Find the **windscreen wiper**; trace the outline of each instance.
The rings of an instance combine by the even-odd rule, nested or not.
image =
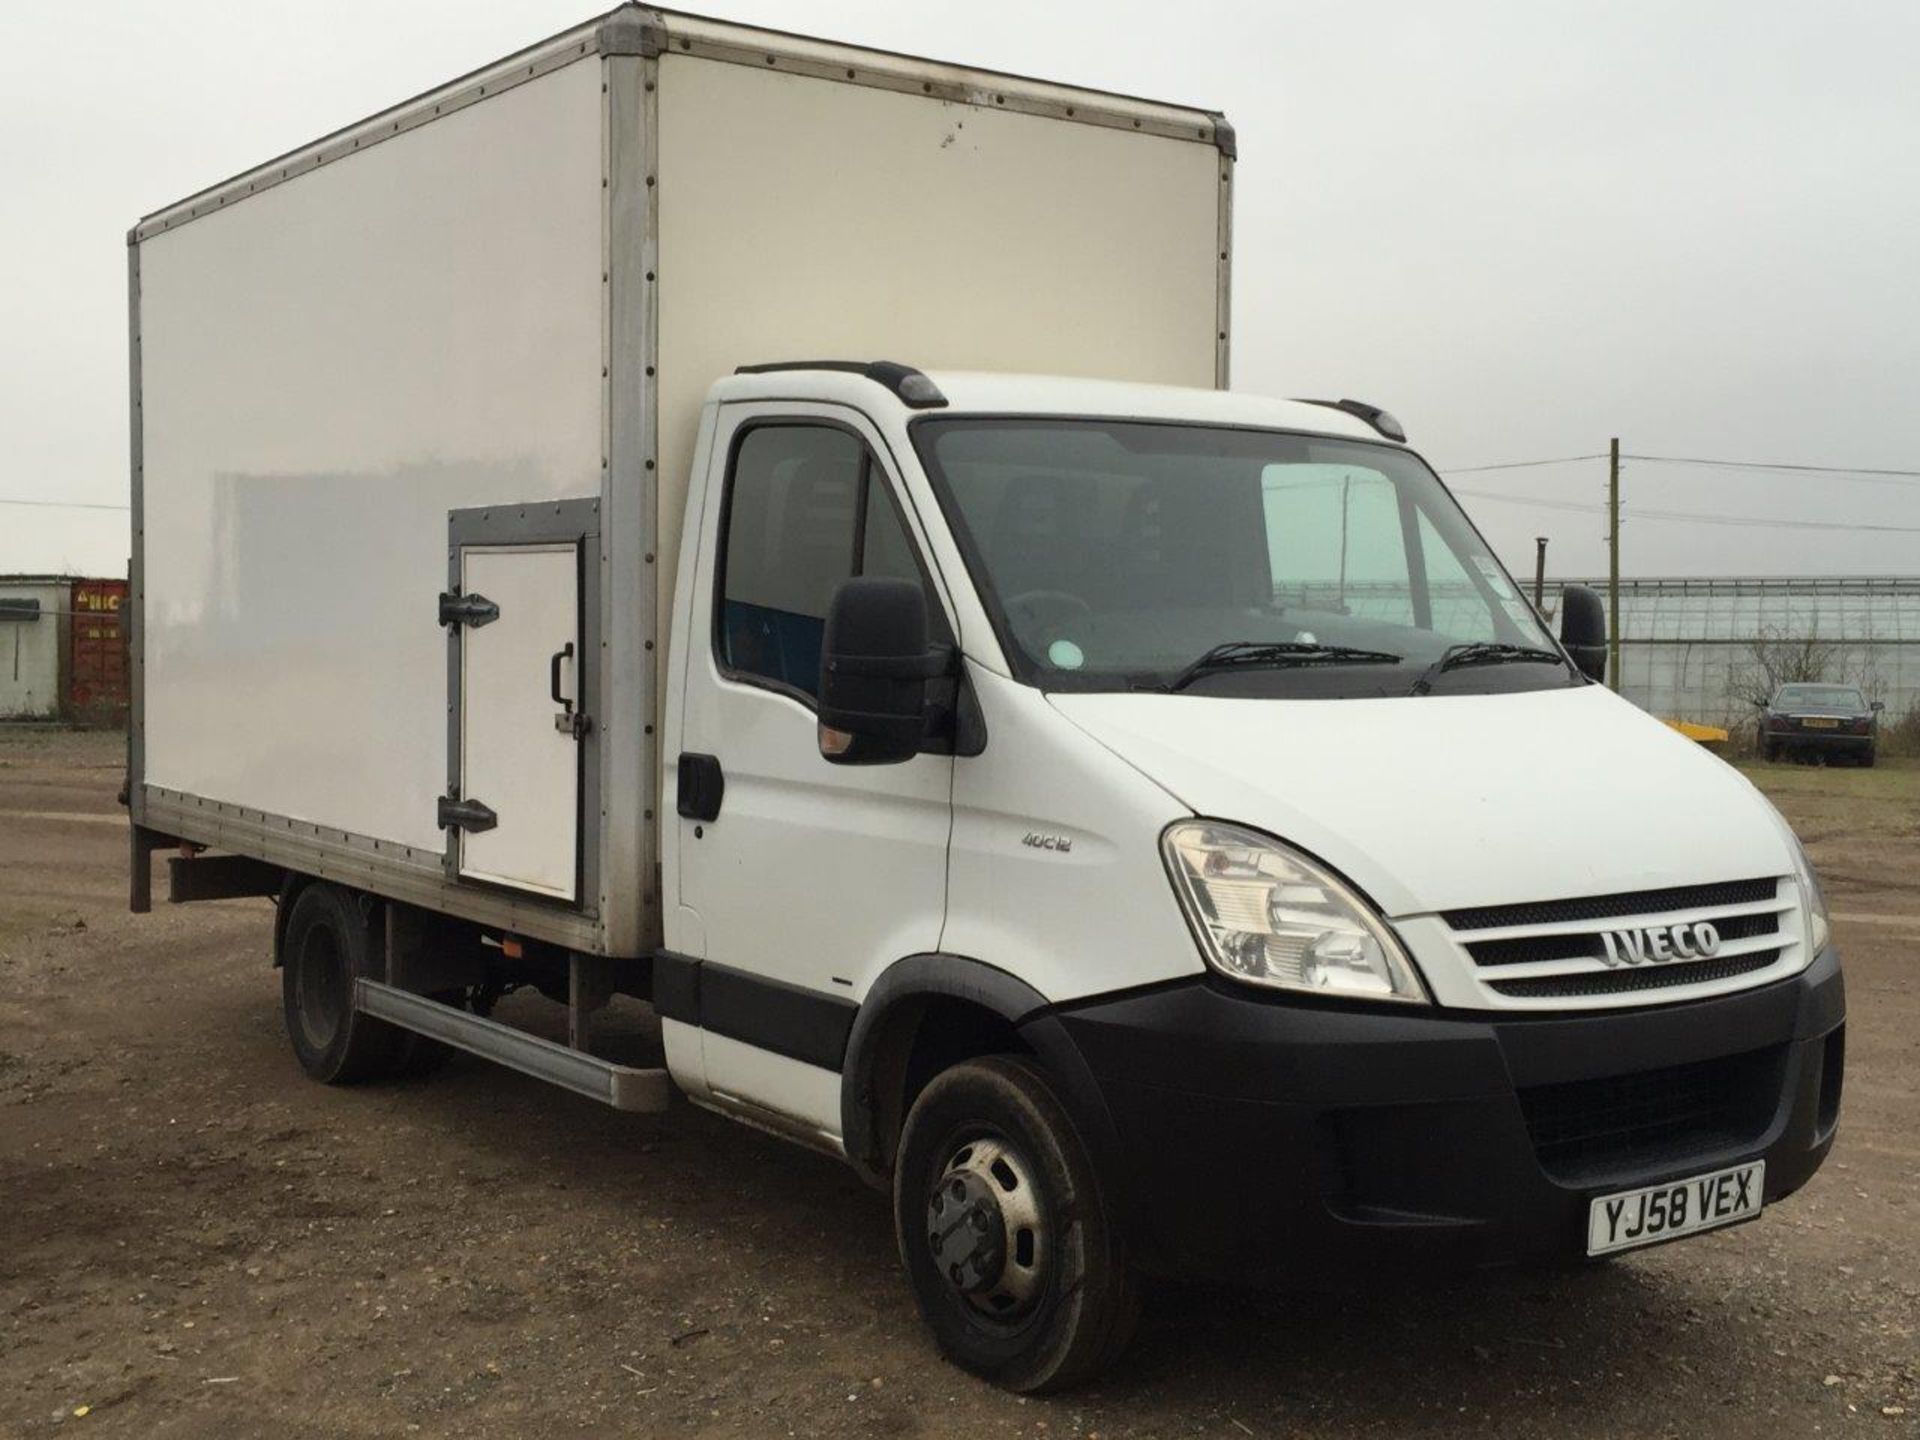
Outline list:
[[[1361,664],[1398,664],[1403,657],[1394,653],[1344,646],[1302,642],[1262,642],[1239,640],[1216,645],[1185,667],[1163,686],[1156,687],[1167,693],[1179,692],[1204,675],[1244,667],[1277,669],[1321,665]]]
[[[1460,667],[1512,663],[1548,663],[1558,665],[1565,662],[1559,653],[1538,648],[1502,642],[1466,642],[1448,647],[1439,658],[1429,665],[1409,691],[1412,696],[1428,694],[1438,676],[1448,670]]]

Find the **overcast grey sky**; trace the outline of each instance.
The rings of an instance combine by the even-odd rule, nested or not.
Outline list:
[[[1260,393],[1358,396],[1390,407],[1438,468],[1595,453],[1616,433],[1629,453],[1920,469],[1920,7],[1909,0],[1356,3],[1092,0],[711,0],[710,14],[1225,110],[1238,130],[1234,385]],[[278,0],[7,1],[0,12],[0,497],[125,502],[127,462],[125,230],[142,213],[588,16],[584,0]],[[1862,482],[1634,463],[1627,468],[1626,573],[1920,573],[1920,480]],[[125,513],[0,506],[0,570],[67,569],[120,574],[127,550]],[[1513,568],[1530,572],[1534,534],[1549,535],[1557,574],[1604,568],[1601,514],[1503,503],[1473,494],[1462,498]],[[1458,476],[1461,489],[1597,506],[1604,496],[1603,462]],[[1909,533],[1712,526],[1634,516],[1635,508],[1902,527]]]

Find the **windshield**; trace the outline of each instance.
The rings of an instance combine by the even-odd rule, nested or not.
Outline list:
[[[1868,708],[1861,692],[1855,687],[1835,685],[1798,684],[1782,687],[1775,704],[1782,708],[1798,706],[1800,707],[1863,711]]]
[[[1282,432],[1108,420],[927,418],[914,424],[914,439],[1019,679],[1046,689],[1111,690],[1172,687],[1202,693],[1327,698],[1405,694],[1444,656],[1447,667],[1423,678],[1433,694],[1537,689],[1582,683],[1502,568],[1426,466],[1409,452],[1383,445]],[[1231,664],[1193,665],[1211,650],[1243,641]]]

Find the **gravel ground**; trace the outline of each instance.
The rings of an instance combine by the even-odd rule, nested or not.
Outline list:
[[[126,915],[118,737],[0,730],[0,1437],[89,1432],[134,1436],[652,1435],[1313,1436],[1385,1435],[1774,1437],[1920,1434],[1920,996],[1911,959],[1920,942],[1920,769],[1887,766],[1870,772],[1774,767],[1754,772],[1808,839],[1837,911],[1851,1003],[1847,1104],[1834,1157],[1807,1189],[1754,1224],[1587,1271],[1491,1275],[1460,1286],[1340,1296],[1161,1290],[1125,1364],[1101,1386],[1063,1399],[1020,1401],[941,1363],[919,1326],[896,1265],[884,1202],[837,1165],[679,1104],[663,1117],[624,1117],[475,1062],[456,1060],[430,1078],[376,1087],[329,1090],[301,1077],[283,1039],[265,901],[234,901]]]

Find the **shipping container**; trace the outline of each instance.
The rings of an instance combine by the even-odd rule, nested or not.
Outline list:
[[[89,723],[115,723],[124,720],[128,704],[127,645],[122,620],[128,589],[127,580],[79,578],[72,581],[68,617],[70,639],[66,686],[66,707],[70,718]]]

